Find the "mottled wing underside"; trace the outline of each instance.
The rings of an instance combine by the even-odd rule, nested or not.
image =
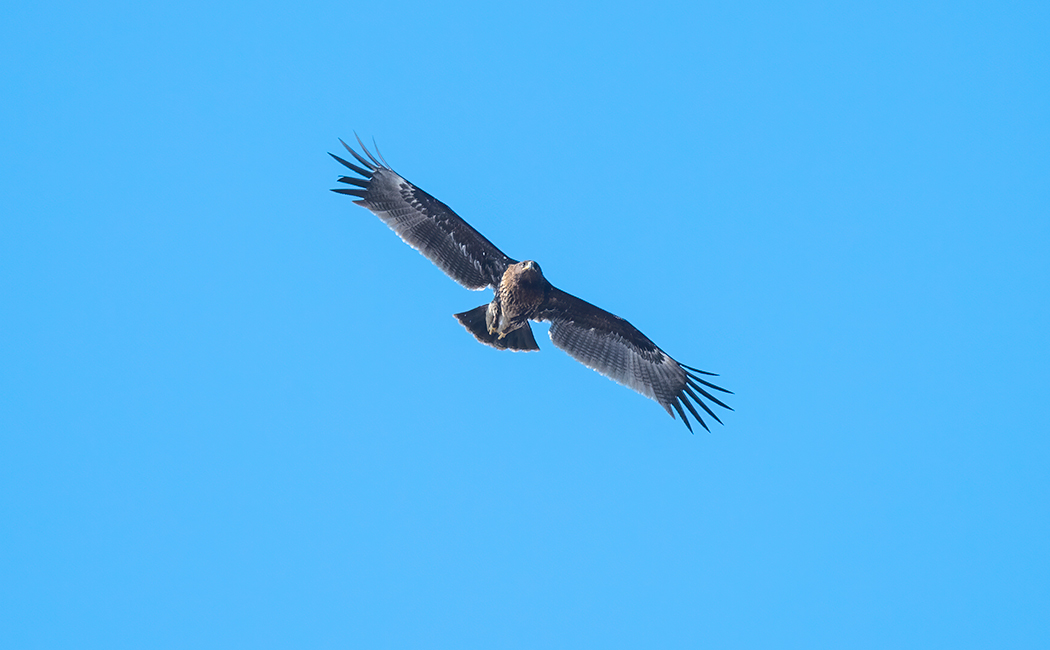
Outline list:
[[[506,268],[515,262],[456,214],[452,209],[403,178],[387,166],[381,157],[373,156],[358,138],[364,156],[339,140],[360,165],[349,162],[333,154],[329,154],[359,176],[340,176],[339,181],[356,187],[352,189],[335,189],[334,192],[359,197],[355,202],[371,211],[392,229],[401,239],[424,255],[454,280],[473,290],[497,286]]]
[[[627,321],[565,292],[552,288],[550,295],[534,319],[551,322],[549,334],[554,344],[585,365],[614,380],[658,402],[674,418],[673,408],[692,432],[683,404],[706,430],[707,426],[690,399],[716,421],[722,422],[703,399],[727,409],[732,410],[707,389],[731,393],[700,377],[715,375],[678,363]]]

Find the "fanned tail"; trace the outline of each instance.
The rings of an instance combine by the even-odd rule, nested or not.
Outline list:
[[[501,350],[528,351],[534,351],[540,349],[533,335],[530,324],[526,322],[522,327],[509,333],[501,339],[495,334],[489,334],[486,319],[488,304],[484,304],[476,308],[462,313],[454,314],[458,321],[480,342]]]

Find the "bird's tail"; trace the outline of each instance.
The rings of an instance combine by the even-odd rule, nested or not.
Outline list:
[[[489,334],[486,318],[488,304],[484,304],[476,308],[466,312],[455,314],[456,319],[479,341],[501,350],[508,349],[516,351],[528,351],[539,350],[529,323],[525,323],[522,327],[507,334],[501,339],[495,334]]]

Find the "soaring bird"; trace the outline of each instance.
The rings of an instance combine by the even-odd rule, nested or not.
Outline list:
[[[553,286],[544,276],[539,264],[532,260],[516,261],[506,255],[447,206],[393,171],[383,158],[372,154],[358,137],[363,155],[339,140],[358,165],[331,153],[332,157],[356,175],[339,177],[338,181],[354,187],[331,190],[358,198],[354,202],[375,214],[403,240],[433,262],[452,279],[470,289],[494,288],[493,301],[454,316],[478,341],[501,350],[530,351],[539,349],[528,321],[549,322],[551,341],[579,362],[659,403],[673,419],[676,411],[691,433],[692,428],[683,406],[709,432],[693,401],[715,421],[722,422],[705,400],[728,410],[733,410],[711,392],[732,393],[704,378],[718,375],[684,365],[668,355],[629,322]]]

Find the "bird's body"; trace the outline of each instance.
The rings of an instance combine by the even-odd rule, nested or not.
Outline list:
[[[699,375],[713,375],[675,361],[627,321],[554,287],[544,276],[538,264],[530,259],[519,263],[503,253],[444,204],[398,175],[380,158],[374,157],[360,141],[364,156],[342,143],[362,167],[332,154],[335,159],[360,176],[341,176],[339,181],[357,187],[333,190],[359,198],[354,202],[372,211],[406,242],[426,256],[453,279],[470,289],[494,288],[493,301],[454,316],[481,342],[496,348],[523,351],[539,350],[528,321],[548,321],[552,342],[585,365],[656,401],[673,417],[675,409],[691,432],[683,405],[704,428],[708,429],[692,402],[717,421],[721,421],[702,398],[726,409],[730,409],[707,389],[729,393]]]
[[[534,320],[538,309],[544,301],[552,287],[543,276],[538,264],[531,260],[527,260],[508,266],[494,292],[494,298],[487,308],[486,322],[489,334],[496,334],[501,340],[515,330],[528,325],[528,320]]]

